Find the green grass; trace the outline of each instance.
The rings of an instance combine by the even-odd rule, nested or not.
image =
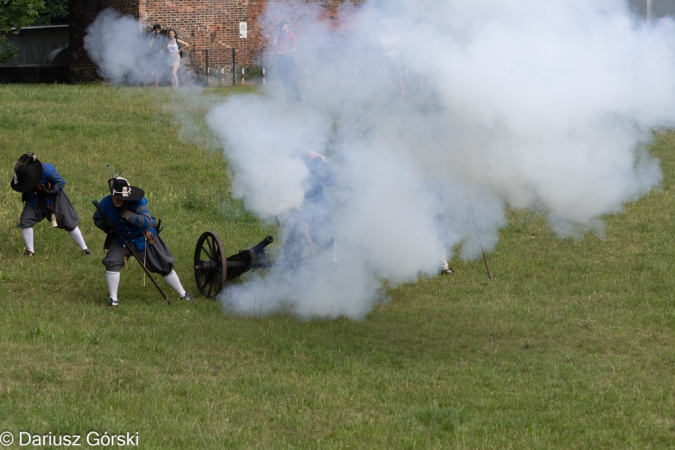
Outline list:
[[[508,211],[509,226],[502,230],[498,247],[487,256],[495,279],[488,281],[482,261],[451,261],[455,276],[426,278],[388,290],[389,302],[378,304],[364,321],[333,320],[301,321],[282,315],[263,318],[228,317],[215,302],[201,298],[198,304],[182,304],[174,294],[169,307],[135,264],[123,272],[118,309],[103,308],[107,295],[101,256],[103,235],[92,225],[93,201],[106,195],[107,165],[124,169],[124,175],[146,191],[153,215],[163,218],[163,236],[177,259],[177,271],[188,291],[196,292],[192,271],[193,250],[200,233],[209,230],[219,233],[229,254],[253,244],[275,228],[259,223],[230,197],[226,165],[218,143],[204,125],[203,116],[210,106],[233,90],[209,89],[189,104],[165,91],[101,86],[28,86],[0,85],[0,164],[6,176],[0,199],[0,431],[64,434],[139,432],[140,448],[279,448],[638,449],[675,448],[675,284],[671,214],[675,209],[675,133],[658,133],[649,151],[661,160],[664,177],[661,187],[606,221],[605,238],[559,239],[550,230],[543,215],[530,211]],[[95,256],[85,259],[65,232],[51,229],[45,221],[35,228],[37,257],[22,258],[23,244],[17,225],[21,208],[20,197],[8,187],[13,163],[21,153],[31,150],[58,168],[67,181],[67,192],[80,215],[82,231]]]

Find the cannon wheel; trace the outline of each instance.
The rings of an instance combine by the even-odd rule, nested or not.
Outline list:
[[[208,298],[214,298],[222,289],[226,281],[227,273],[227,263],[224,248],[221,240],[217,234],[213,232],[207,231],[202,234],[198,240],[195,250],[194,257],[195,280],[198,288],[201,294]]]

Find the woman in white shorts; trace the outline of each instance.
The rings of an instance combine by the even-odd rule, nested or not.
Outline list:
[[[171,72],[171,76],[172,84],[174,89],[178,89],[178,80],[177,73],[180,66],[180,52],[191,45],[177,38],[176,32],[171,28],[168,32],[168,38],[166,41],[165,51],[167,52],[167,62]]]

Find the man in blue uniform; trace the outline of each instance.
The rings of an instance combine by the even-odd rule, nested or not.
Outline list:
[[[132,251],[124,245],[122,240],[115,233],[113,228],[117,230],[128,244],[135,246],[135,252],[139,255],[143,263],[149,271],[160,274],[164,279],[179,295],[181,299],[193,301],[192,297],[184,289],[174,269],[174,258],[170,251],[159,235],[156,223],[149,210],[147,200],[142,189],[130,185],[125,178],[115,177],[108,180],[110,194],[101,200],[100,205],[108,220],[98,209],[94,214],[93,219],[96,226],[105,232],[108,236],[105,247],[108,251],[102,262],[106,269],[106,279],[109,292],[108,306],[118,306],[118,289],[120,281],[120,271],[126,260],[132,255]]]
[[[64,191],[66,183],[64,179],[52,164],[40,162],[34,153],[28,152],[21,156],[15,164],[11,186],[16,191],[22,193],[22,199],[24,206],[18,227],[21,228],[26,248],[24,255],[31,258],[35,253],[33,226],[46,218],[50,220],[52,227],[67,230],[71,237],[80,247],[85,257],[91,254],[78,227],[79,218],[73,206]]]
[[[292,272],[296,272],[300,264],[304,248],[309,244],[311,253],[314,253],[313,245],[317,246],[324,250],[333,250],[335,259],[335,237],[330,216],[330,208],[329,203],[324,193],[324,186],[333,186],[335,182],[335,175],[328,164],[328,158],[314,151],[308,151],[303,159],[309,170],[309,174],[303,185],[305,192],[302,207],[290,215],[289,221],[289,231],[283,251],[283,258],[288,269]]]

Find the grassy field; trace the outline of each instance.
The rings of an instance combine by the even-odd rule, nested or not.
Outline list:
[[[177,258],[177,271],[189,292],[196,293],[191,261],[199,234],[210,229],[222,237],[228,254],[258,242],[270,229],[257,222],[229,193],[226,161],[201,120],[211,104],[234,90],[209,90],[191,107],[168,92],[103,86],[30,86],[0,85],[0,163],[5,177],[0,200],[0,431],[14,434],[13,448],[19,448],[20,432],[56,436],[97,434],[137,433],[141,449],[297,448],[456,449],[650,449],[675,448],[675,286],[672,215],[675,210],[675,133],[657,133],[649,151],[660,159],[665,178],[660,188],[626,207],[624,214],[606,217],[605,238],[559,239],[549,229],[543,215],[535,211],[511,211],[497,249],[488,255],[494,279],[488,281],[482,261],[451,261],[455,276],[427,278],[389,290],[390,302],[377,305],[364,321],[324,320],[302,322],[284,315],[262,318],[230,318],[215,302],[201,298],[197,304],[180,303],[174,293],[168,307],[135,263],[123,271],[118,309],[104,308],[107,296],[102,259],[103,234],[92,225],[93,201],[107,194],[108,165],[124,169],[123,175],[146,191],[153,215],[163,218],[163,237]],[[80,226],[94,256],[85,259],[67,233],[42,223],[35,228],[36,257],[23,258],[23,242],[17,225],[21,207],[20,196],[8,187],[15,159],[25,151],[35,151],[40,159],[54,164],[67,181],[66,189],[82,220]]]

